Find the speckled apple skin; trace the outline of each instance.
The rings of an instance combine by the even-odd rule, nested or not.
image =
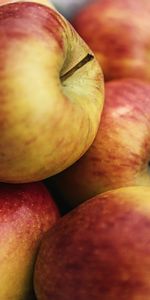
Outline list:
[[[55,224],[59,216],[58,210],[50,194],[42,183],[33,183],[31,184],[14,185],[8,184],[0,184],[0,279],[0,299],[5,300],[29,300],[33,290],[33,270],[39,245],[40,242],[45,232]]]
[[[100,195],[86,202],[61,219],[61,220],[45,237],[41,245],[35,268],[35,289],[38,300],[48,300],[52,299],[59,300],[109,300],[149,300],[150,298],[150,198],[150,187],[129,187],[107,192]]]

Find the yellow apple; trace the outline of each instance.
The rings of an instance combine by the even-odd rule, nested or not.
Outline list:
[[[68,22],[55,10],[41,4],[30,2],[18,2],[0,6],[0,103],[1,107],[0,116],[0,129],[1,133],[0,144],[0,181],[18,183],[36,181],[47,177],[57,173],[69,166],[85,153],[94,140],[99,124],[103,103],[103,93],[104,87],[102,71],[98,63],[90,49],[74,30]]]

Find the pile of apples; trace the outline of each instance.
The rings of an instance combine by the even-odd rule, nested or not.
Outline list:
[[[0,0],[0,279],[0,300],[150,300],[150,67],[150,0],[94,0],[86,4],[69,23],[48,0],[21,1],[13,0]]]

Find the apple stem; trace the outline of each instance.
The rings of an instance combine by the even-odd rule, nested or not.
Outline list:
[[[63,82],[71,76],[78,70],[82,67],[89,62],[94,59],[94,56],[90,54],[87,54],[81,61],[67,72],[61,76],[60,77],[61,81]]]

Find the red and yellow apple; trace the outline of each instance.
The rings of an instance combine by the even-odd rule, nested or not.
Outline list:
[[[139,1],[135,0],[129,0],[125,1],[121,0],[95,0],[85,6],[81,11],[77,13],[72,23],[77,31],[88,44],[94,52],[103,69],[105,80],[128,77],[132,77],[150,80],[149,58],[150,46],[150,1],[146,0]]]
[[[59,300],[109,300],[150,300],[150,198],[150,187],[126,187],[104,193],[95,197],[79,206],[70,213],[65,216],[47,233],[42,241],[35,266],[34,283],[36,295],[38,300],[48,300],[52,299]]]
[[[92,145],[85,155],[68,169],[53,177],[49,181],[53,188],[59,191],[60,196],[66,200],[71,206],[75,206],[79,203],[105,191],[120,187],[132,185],[146,185],[150,186],[150,84],[136,79],[121,79],[108,82],[105,86],[105,103],[100,124],[97,135]]]
[[[38,3],[26,2],[17,2],[0,6],[0,102],[1,106],[0,117],[0,129],[1,133],[0,144],[0,181],[18,183],[36,181],[47,177],[57,173],[69,166],[84,154],[94,140],[98,127],[103,104],[103,77],[101,69],[91,50],[62,16],[54,10]]]
[[[30,300],[33,292],[33,274],[34,266],[40,242],[46,231],[54,225],[58,219],[59,215],[58,210],[51,196],[44,185],[41,183],[34,183],[15,185],[1,183],[0,186],[0,300]]]

